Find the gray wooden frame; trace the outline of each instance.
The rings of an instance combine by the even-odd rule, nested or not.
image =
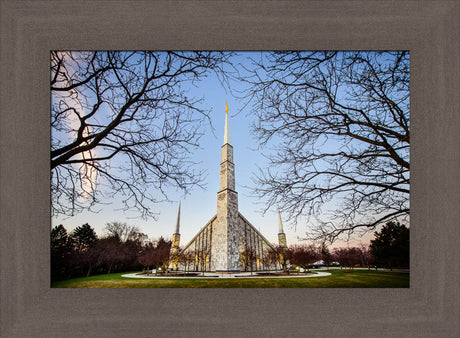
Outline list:
[[[460,239],[459,222],[459,107],[460,5],[458,1],[118,1],[83,0],[79,1],[24,1],[0,0],[1,67],[0,166],[1,209],[0,260],[0,337],[78,337],[211,336],[215,337],[242,336],[401,337],[460,337],[459,290],[460,271],[458,261]],[[403,49],[411,51],[411,119],[412,131],[411,164],[411,286],[407,289],[99,289],[51,289],[49,269],[50,188],[49,181],[50,112],[49,73],[49,52],[54,49],[71,50],[98,49],[211,49],[250,50],[291,49],[319,50],[328,49]]]

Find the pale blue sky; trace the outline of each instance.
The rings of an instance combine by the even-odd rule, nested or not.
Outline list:
[[[130,225],[135,225],[152,240],[161,236],[171,238],[175,225],[179,201],[181,201],[181,245],[186,245],[198,231],[215,215],[217,206],[216,195],[219,188],[219,168],[221,157],[221,148],[223,141],[226,99],[229,107],[229,119],[231,142],[234,148],[234,159],[236,175],[236,188],[239,200],[239,210],[270,242],[277,243],[278,225],[278,216],[275,208],[262,215],[261,211],[264,207],[264,201],[252,196],[250,187],[254,187],[254,183],[251,179],[257,171],[257,166],[264,167],[266,161],[256,149],[257,143],[250,131],[250,126],[253,118],[249,113],[250,106],[243,108],[242,103],[237,100],[227,91],[223,87],[215,76],[211,76],[204,81],[199,83],[197,88],[190,88],[190,97],[204,97],[202,109],[211,109],[210,115],[214,130],[208,127],[207,132],[201,139],[201,148],[191,154],[193,161],[200,162],[197,168],[207,170],[206,189],[196,188],[183,199],[183,194],[175,191],[169,191],[169,198],[175,202],[160,203],[153,206],[154,212],[158,212],[158,220],[143,220],[139,218],[133,218],[136,213],[125,213],[121,210],[121,204],[118,200],[106,201],[108,204],[98,206],[100,213],[84,212],[71,217],[52,217],[52,227],[62,223],[68,231],[88,222],[96,231],[101,236],[106,223],[113,221],[125,222]],[[297,231],[290,225],[285,222],[284,229],[287,236],[288,245],[298,244],[297,237],[303,237],[306,229],[306,224],[298,224]],[[259,52],[244,52],[234,59],[234,63],[245,62],[248,56],[259,56]],[[232,90],[244,90],[243,84],[232,81],[231,86]],[[360,240],[364,243],[368,242],[368,238]],[[344,246],[344,241],[336,244]]]

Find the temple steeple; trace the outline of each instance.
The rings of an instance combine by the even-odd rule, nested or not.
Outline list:
[[[224,143],[221,149],[220,180],[220,189],[217,195],[217,218],[215,230],[213,228],[213,244],[211,254],[211,259],[215,267],[216,271],[227,272],[234,272],[239,271],[239,249],[238,216],[238,196],[235,190],[235,169],[233,161],[233,148],[230,144],[230,137],[228,119],[228,106],[226,102],[226,110],[224,138]]]
[[[278,217],[279,229],[279,234],[284,233],[282,221],[280,212],[278,203],[277,206]]]
[[[224,141],[223,143],[224,145],[228,143],[229,145],[230,143],[230,134],[229,130],[228,115],[228,107],[227,102],[225,103],[226,109],[225,127],[224,136]]]
[[[223,275],[237,273],[243,270],[265,270],[266,264],[262,264],[262,257],[266,257],[268,253],[280,253],[275,248],[238,210],[238,195],[235,189],[235,166],[233,156],[233,147],[230,143],[229,120],[228,116],[229,108],[225,101],[225,124],[223,144],[221,148],[221,156],[219,189],[217,193],[217,213],[209,221],[181,251],[187,256],[178,255],[179,252],[180,203],[178,211],[175,232],[173,236],[171,252],[171,268],[186,269],[191,266],[194,271],[213,271]],[[280,232],[278,237],[282,246],[286,249],[286,241],[280,214],[278,209]],[[239,257],[246,257],[247,250],[251,250],[257,258],[250,262],[243,262]],[[189,265],[181,261],[180,257],[193,257],[193,261]],[[277,264],[273,262],[269,268],[275,268]]]
[[[286,235],[285,235],[282,222],[279,206],[277,205],[278,216],[279,230],[278,236],[279,244],[280,247],[287,247]]]
[[[180,222],[180,212],[181,204],[179,201],[179,204],[177,216],[175,231],[174,233],[177,234],[179,234]]]
[[[180,239],[180,235],[179,231],[180,227],[180,211],[181,205],[179,202],[179,204],[176,223],[175,230],[175,231],[172,237],[171,252],[172,255],[179,251]]]

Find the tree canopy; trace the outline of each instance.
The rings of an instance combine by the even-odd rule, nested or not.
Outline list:
[[[374,257],[374,262],[378,265],[391,268],[396,267],[401,267],[408,268],[410,264],[410,245],[409,241],[410,237],[410,229],[398,222],[389,222],[383,226],[382,229],[374,234],[375,239],[371,240],[370,248],[371,252]]]
[[[72,236],[76,250],[80,252],[83,252],[87,250],[96,242],[98,238],[96,233],[94,229],[87,223],[86,223],[81,226],[76,227],[73,232]]]
[[[242,99],[250,108],[250,114],[254,121],[252,130],[262,152],[269,162],[255,175],[254,194],[267,202],[266,211],[278,203],[281,210],[291,223],[306,225],[308,239],[332,242],[341,237],[373,230],[389,221],[407,221],[409,214],[410,160],[409,156],[410,138],[410,64],[408,51],[356,52],[349,51],[301,52],[262,52],[260,59],[253,59],[251,64],[231,65],[232,52],[123,52],[117,51],[76,52],[52,51],[51,56],[51,186],[53,215],[73,215],[83,210],[93,210],[96,204],[108,201],[115,196],[121,197],[126,210],[137,210],[144,217],[155,217],[154,203],[168,199],[168,192],[178,190],[186,193],[203,182],[203,174],[191,160],[191,151],[198,146],[209,117],[207,111],[200,107],[200,99],[188,96],[187,90],[213,72],[225,83],[232,76],[224,70],[224,65],[245,68],[235,80],[245,84]]]
[[[221,67],[232,53],[196,52],[140,52],[111,51],[77,52],[52,51],[50,80],[51,98],[51,183],[53,215],[74,215],[116,195],[121,196],[126,209],[137,209],[143,217],[154,216],[151,204],[167,198],[166,187],[174,187],[184,192],[202,183],[202,172],[196,169],[189,157],[190,150],[196,147],[208,119],[207,111],[200,108],[200,99],[187,96],[187,89],[212,72],[222,74]]]
[[[77,227],[69,234],[63,224],[53,227],[50,234],[51,250],[51,280],[57,280],[94,274],[139,270],[146,267],[163,266],[168,264],[171,241],[162,237],[157,240],[151,240],[136,227],[125,223],[115,221],[106,224],[105,234],[99,237],[91,226],[87,223]]]
[[[409,70],[409,53],[405,51],[377,52],[327,52],[281,52],[263,53],[259,60],[255,60],[240,79],[248,84],[250,89],[245,91],[243,99],[252,107],[251,113],[258,117],[252,128],[262,151],[266,151],[268,165],[260,170],[255,179],[255,194],[268,200],[267,210],[278,202],[281,209],[295,225],[300,218],[310,223],[307,238],[314,240],[327,240],[331,242],[344,235],[373,230],[379,225],[391,220],[403,218],[409,216],[409,175],[410,115],[409,96],[410,83]]]

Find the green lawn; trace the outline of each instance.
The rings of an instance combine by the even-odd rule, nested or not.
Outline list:
[[[233,278],[229,279],[219,278],[181,279],[176,278],[162,279],[148,278],[150,279],[137,279],[121,277],[122,273],[92,276],[90,277],[67,280],[52,283],[52,287],[61,288],[405,288],[409,287],[409,273],[405,272],[393,272],[369,270],[347,270],[330,270],[331,276],[308,278]]]

